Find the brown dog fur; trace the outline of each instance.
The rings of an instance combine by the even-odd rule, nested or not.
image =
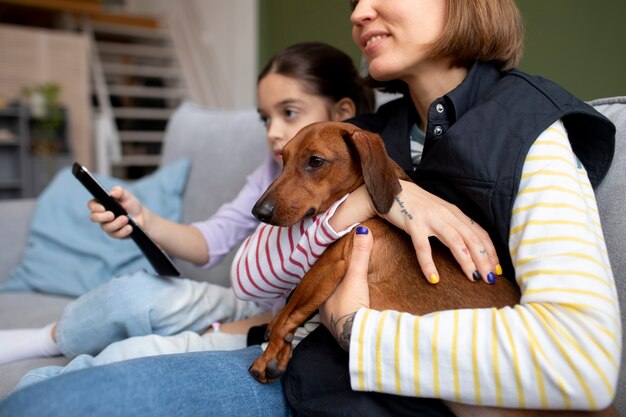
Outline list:
[[[399,179],[408,179],[403,170],[388,157],[380,136],[359,129],[350,124],[334,122],[321,122],[305,127],[283,149],[284,170],[260,198],[253,210],[254,215],[266,223],[281,226],[290,226],[311,215],[325,211],[337,200],[364,183],[378,212],[385,213],[389,211],[400,188]],[[435,311],[465,308],[500,308],[517,304],[520,297],[519,288],[508,279],[501,278],[493,285],[469,282],[449,251],[440,243],[432,241],[433,257],[441,278],[437,285],[429,284],[421,271],[409,236],[381,218],[376,217],[362,224],[369,228],[375,238],[368,273],[371,308],[378,310],[391,309],[421,315]],[[250,373],[262,383],[278,379],[284,372],[292,353],[291,340],[296,329],[328,299],[345,274],[350,260],[353,235],[348,234],[330,246],[302,279],[286,305],[269,324],[269,343],[266,350],[251,366]],[[563,412],[503,409],[472,406],[446,402],[450,409],[459,416],[536,416],[559,415],[567,416],[618,415],[612,408],[601,412]]]

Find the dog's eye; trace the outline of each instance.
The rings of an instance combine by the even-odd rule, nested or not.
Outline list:
[[[322,166],[324,164],[325,160],[321,158],[316,156],[313,156],[309,158],[307,165],[307,167],[312,168],[318,168]]]

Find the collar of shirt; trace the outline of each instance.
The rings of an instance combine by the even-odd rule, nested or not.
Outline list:
[[[433,145],[442,137],[443,137],[450,127],[466,113],[480,102],[487,95],[489,90],[499,81],[501,75],[493,64],[479,61],[475,61],[464,80],[454,89],[431,103],[428,113],[428,120],[426,126],[424,147],[422,153],[426,154]]]
[[[472,65],[464,81],[452,91],[434,101],[429,108],[428,120],[426,127],[423,154],[463,115],[482,100],[490,88],[497,83],[501,75],[491,63],[477,62]],[[405,94],[400,98],[385,104],[379,108],[376,114],[361,116],[348,121],[361,128],[379,133],[385,138],[385,147],[390,157],[395,161],[409,174],[414,171],[416,167],[411,158],[410,141],[409,137],[414,124],[419,122],[419,117],[409,94]]]
[[[478,61],[473,64],[463,82],[452,91],[434,101],[429,108],[426,135],[426,140],[439,138],[461,117],[478,102],[491,87],[499,80],[500,76],[499,72],[492,64]]]

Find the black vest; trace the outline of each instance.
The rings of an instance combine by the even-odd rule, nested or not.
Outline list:
[[[390,157],[400,164],[414,181],[423,188],[460,207],[466,215],[479,223],[491,235],[506,277],[514,278],[514,272],[508,247],[512,207],[517,194],[524,162],[528,152],[535,139],[559,118],[563,120],[574,151],[585,167],[594,188],[600,183],[609,169],[614,153],[615,127],[610,121],[591,107],[550,81],[515,70],[500,73],[488,64],[478,63],[473,67],[465,81],[454,91],[438,100],[454,110],[468,108],[461,114],[451,114],[443,124],[448,123],[449,127],[439,136],[427,133],[422,158],[418,168],[414,171],[410,158],[408,137],[410,129],[417,119],[411,99],[402,98],[387,104],[375,115],[351,120],[354,124],[381,134]],[[431,130],[434,123],[431,119],[426,130]],[[455,96],[458,91],[462,91],[461,97]]]
[[[355,125],[381,134],[388,153],[418,185],[461,208],[465,214],[479,223],[491,235],[506,277],[514,278],[514,271],[508,248],[508,240],[513,203],[518,191],[523,165],[529,149],[538,135],[559,119],[563,120],[574,151],[585,167],[594,188],[600,183],[609,169],[614,152],[615,128],[611,122],[592,108],[552,82],[514,70],[500,73],[488,63],[478,63],[473,66],[464,82],[447,95],[435,101],[430,111],[423,154],[419,167],[414,170],[410,157],[409,131],[418,118],[410,98],[402,98],[382,106],[377,113],[351,120]],[[297,346],[282,381],[288,402],[303,416],[335,415],[356,416],[398,416],[402,415],[451,416],[440,401],[367,392],[353,392],[350,387],[347,356],[324,327],[320,326]],[[448,109],[443,116],[432,109],[438,104]],[[432,133],[434,124],[444,127],[439,136]]]

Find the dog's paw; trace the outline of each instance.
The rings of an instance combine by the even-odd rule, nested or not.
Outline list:
[[[266,373],[266,377],[268,381],[273,381],[281,377],[284,373],[286,369],[286,367],[285,367],[281,369],[279,365],[279,363],[277,359],[273,359],[267,364]]]
[[[277,380],[285,373],[286,367],[281,367],[277,359],[271,359],[264,368],[258,366],[256,362],[250,367],[248,371],[252,377],[254,377],[258,382],[263,383],[270,383]]]
[[[248,370],[251,376],[261,383],[270,383],[275,381],[279,379],[284,373],[286,369],[286,363],[280,364],[278,359],[274,358],[268,361],[266,365],[262,365],[264,357],[260,357],[260,358],[256,360]]]
[[[249,368],[248,372],[254,379],[263,384],[272,382],[279,377],[281,376],[279,374],[278,377],[274,379],[269,378],[268,374],[266,373],[267,369],[263,370],[256,369],[254,364]]]
[[[253,363],[248,370],[249,374],[258,381],[262,383],[264,383],[264,378],[261,372],[257,369],[255,369],[255,365]]]
[[[286,343],[273,355],[270,353],[270,345],[264,352],[251,366],[248,371],[258,382],[265,383],[269,383],[275,381],[281,377],[285,372],[292,353],[292,347],[290,343]]]

